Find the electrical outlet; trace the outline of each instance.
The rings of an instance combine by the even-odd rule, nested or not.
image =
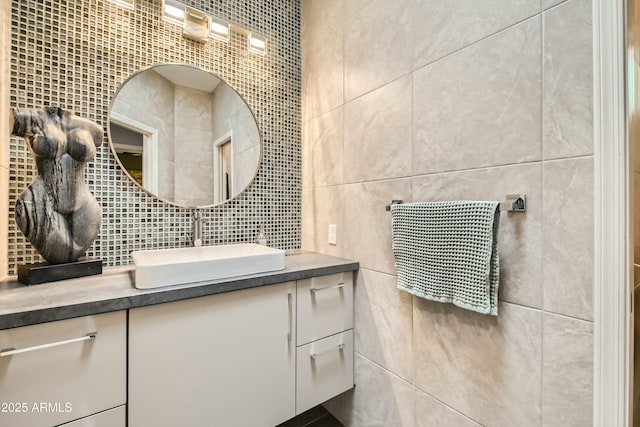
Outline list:
[[[337,245],[337,225],[335,224],[329,224],[328,229],[328,243],[332,245]]]

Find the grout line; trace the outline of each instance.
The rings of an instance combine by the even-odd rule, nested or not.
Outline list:
[[[475,172],[493,170],[504,168],[532,165],[570,160],[590,159],[594,157],[593,154],[583,154],[585,155],[571,156],[554,159],[527,161],[519,163],[513,163],[488,166],[476,167],[453,170],[441,171],[430,173],[411,175],[405,175],[393,177],[386,177],[382,178],[350,182],[345,182],[341,184],[329,184],[306,188],[304,189],[316,188],[333,187],[343,185],[352,185],[373,183],[418,178],[434,177],[442,175],[470,172]]]
[[[540,310],[545,314],[546,314],[559,317],[570,320],[579,321],[594,324],[594,320],[585,319],[578,317],[560,313],[555,312],[546,310]]]
[[[583,154],[585,155],[572,156],[549,159],[547,159],[543,160],[543,163],[548,163],[564,161],[569,160],[576,160],[583,159],[594,158],[594,154]]]
[[[559,7],[566,3],[567,3],[571,0],[562,0],[557,4],[547,8],[548,9],[542,9],[542,5],[541,8],[544,13],[545,12],[550,11]]]
[[[362,354],[357,351],[354,351],[356,355],[361,357],[370,363],[383,370],[404,383],[409,386],[414,387],[412,383],[405,379],[399,376],[385,367],[381,365],[377,362]]]
[[[455,408],[449,405],[440,399],[433,395],[425,391],[418,387],[419,386],[414,385],[413,387],[418,391],[426,395],[440,403],[440,404],[462,416],[467,419],[477,424],[478,424],[479,427],[483,427],[484,425],[480,423],[481,422],[475,419]]]
[[[441,400],[430,394],[414,384],[409,382],[381,365],[375,361],[364,355],[356,351],[356,355],[364,359],[368,362],[384,371],[390,375],[403,382],[412,388],[414,392],[417,390],[439,402],[444,406],[469,419],[481,425],[479,422],[473,419],[456,409],[450,406]]]
[[[541,308],[544,309],[545,304],[544,293],[545,284],[544,275],[545,270],[544,267],[544,237],[545,225],[544,204],[545,182],[544,178],[545,140],[545,120],[544,116],[545,106],[545,70],[544,66],[545,60],[545,29],[546,13],[543,9],[541,0],[541,65],[541,117],[541,138],[540,142],[543,161],[540,171],[541,192],[540,199],[540,210],[541,214],[540,229],[540,254],[541,258],[540,273]],[[541,309],[540,320],[541,329],[540,332],[540,424],[542,427],[544,420],[544,398],[543,394],[544,384],[544,310]]]
[[[527,161],[519,163],[512,163],[478,167],[474,167],[452,170],[440,171],[429,173],[410,175],[406,175],[359,181],[349,182],[345,182],[344,185],[351,185],[394,180],[418,178],[427,177],[466,172],[473,172],[478,171],[493,170],[501,168],[514,167],[526,165],[533,165],[543,163],[543,160],[534,160],[532,161]],[[585,155],[583,156],[569,157],[561,159],[555,159],[550,161],[577,159],[582,158],[593,157],[593,155]]]
[[[340,183],[335,187],[341,187],[342,195],[342,199],[340,204],[339,213],[340,224],[338,225],[341,229],[341,246],[340,251],[342,255],[346,257],[348,250],[346,243],[347,234],[345,233],[346,215],[346,205],[344,198],[344,185],[345,169],[346,165],[345,158],[346,145],[345,141],[346,95],[346,47],[346,29],[348,21],[350,17],[346,16],[346,3],[342,3],[342,11],[345,16],[342,21],[342,38],[341,42],[342,46],[341,52],[342,58],[342,98],[340,108],[342,108],[342,125],[340,131],[340,135],[342,143],[341,152],[342,169],[340,179]],[[340,413],[342,417],[346,414]],[[355,309],[354,314],[355,317]]]
[[[528,309],[538,311],[545,314],[549,314],[562,317],[568,319],[576,320],[591,323],[595,322],[591,319],[586,319],[578,317],[543,309],[543,308],[531,306],[526,304],[503,300],[502,299],[498,301],[501,303]],[[361,265],[360,270],[366,270],[375,273],[384,275],[389,276],[397,277],[397,275],[367,267]],[[424,300],[435,303],[438,301]]]

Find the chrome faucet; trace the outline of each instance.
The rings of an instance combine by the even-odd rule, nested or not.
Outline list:
[[[203,228],[203,223],[202,212],[197,208],[192,210],[193,229],[192,236],[192,243],[194,247],[202,246]]]

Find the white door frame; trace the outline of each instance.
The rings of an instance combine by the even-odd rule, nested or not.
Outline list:
[[[111,112],[110,117],[110,121],[120,126],[131,130],[143,135],[143,187],[148,191],[158,196],[159,169],[159,165],[158,129],[152,127],[148,125],[121,114],[115,112]]]
[[[222,182],[222,177],[221,172],[223,171],[222,164],[222,158],[220,155],[220,146],[228,142],[231,142],[231,154],[230,158],[232,174],[235,173],[234,162],[233,129],[230,129],[213,142],[213,187],[214,191],[213,198],[214,203],[219,203],[224,201],[223,197],[223,192],[224,182]],[[231,195],[235,194],[233,186],[233,176],[231,176],[229,183],[230,193]]]
[[[595,204],[594,208],[595,230],[594,299],[594,427],[630,426],[630,385],[630,330],[631,290],[629,285],[631,273],[629,231],[629,159],[626,130],[625,83],[625,0],[593,0],[594,70],[594,160]]]

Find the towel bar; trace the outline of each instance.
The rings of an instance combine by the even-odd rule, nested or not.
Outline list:
[[[387,205],[386,206],[385,210],[388,211],[392,210],[391,209],[391,206],[395,204],[400,204],[404,203],[403,200],[392,200],[391,204]]]
[[[500,211],[513,212],[526,212],[526,195],[523,193],[519,194],[510,194],[505,196],[506,200],[499,205]],[[392,200],[391,204],[385,206],[385,210],[390,211],[392,205],[396,204],[400,204],[404,203],[403,200]]]
[[[506,201],[501,203],[500,204],[500,211],[515,212],[526,212],[526,194],[511,194],[506,196]]]

